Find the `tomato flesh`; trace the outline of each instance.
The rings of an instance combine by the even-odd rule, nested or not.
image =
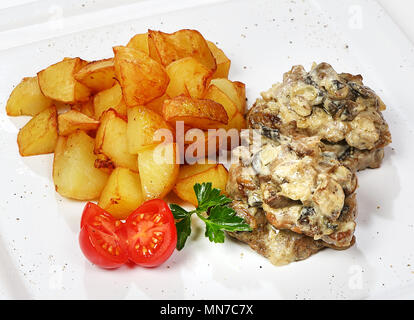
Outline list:
[[[146,267],[155,267],[163,263],[170,257],[176,246],[177,240],[177,236],[175,224],[173,216],[168,206],[163,200],[156,199],[147,201],[132,213],[126,220],[126,227],[129,259],[138,265]]]
[[[126,238],[126,231],[122,222],[114,218],[104,210],[99,207],[95,204],[88,202],[83,213],[81,223],[81,231],[79,235],[79,241],[81,249],[87,259],[91,262],[103,268],[116,268],[128,261],[128,254]]]

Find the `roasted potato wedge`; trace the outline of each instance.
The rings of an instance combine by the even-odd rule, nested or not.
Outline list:
[[[211,80],[213,72],[193,57],[188,57],[176,61],[168,65],[166,69],[170,82],[166,90],[167,95],[173,98],[180,95],[185,95],[194,98],[202,98]]]
[[[187,125],[195,128],[208,129],[218,128],[228,123],[228,116],[226,111],[222,105],[211,100],[194,99],[183,96],[179,96],[165,101],[163,107],[163,116],[166,121],[170,122],[183,121]]]
[[[82,130],[87,131],[94,130],[98,129],[100,122],[76,110],[70,110],[70,111],[63,113],[58,116],[58,125],[59,135],[66,136],[73,133],[77,130]]]
[[[41,112],[30,120],[18,133],[17,140],[19,151],[21,156],[27,156],[51,153],[55,152],[54,151],[58,136],[57,121],[57,112],[56,107],[53,106]]]
[[[93,99],[94,110],[95,118],[99,119],[104,111],[111,109],[114,109],[119,115],[126,116],[127,112],[127,107],[123,99],[121,86],[117,83],[112,87],[100,92],[95,95]]]
[[[105,155],[103,154],[96,154],[97,158],[95,160],[94,164],[95,168],[99,169],[105,172],[106,173],[111,174],[112,172],[116,167],[114,162]]]
[[[136,106],[138,107],[129,108],[128,111],[127,137],[129,154],[137,154],[143,149],[149,146],[162,142],[154,140],[156,131],[160,129],[166,129],[173,134],[173,129],[162,117],[162,116],[144,107]],[[168,142],[172,142],[173,136],[171,137],[172,139]]]
[[[229,119],[233,117],[234,115],[238,110],[236,105],[234,101],[226,94],[216,86],[214,84],[210,84],[204,97],[204,99],[209,99],[214,101],[222,105],[226,111],[229,118]]]
[[[177,147],[175,143],[163,143],[145,149],[138,154],[138,164],[143,194],[145,199],[162,198],[172,190],[176,181],[179,171],[179,161],[177,161]]]
[[[245,87],[243,83],[239,82],[233,82],[227,79],[220,78],[218,79],[213,79],[210,84],[215,86],[218,88],[233,101],[236,106],[238,111],[243,114],[245,113],[246,100],[245,91]],[[231,117],[234,115],[228,115]]]
[[[101,123],[96,134],[95,145],[94,151],[97,155],[101,153],[105,155],[117,166],[128,168],[136,172],[138,171],[137,162],[137,156],[128,152],[127,135],[127,123],[121,115],[117,114],[115,110],[109,109],[103,113],[100,119]]]
[[[141,34],[137,34],[133,37],[130,40],[126,46],[134,49],[140,50],[149,55],[148,40],[148,33],[145,33]]]
[[[161,115],[162,115],[162,110],[164,101],[170,97],[166,94],[164,94],[164,95],[160,97],[153,100],[145,105],[146,108],[151,110]]]
[[[48,67],[38,73],[38,78],[39,86],[43,94],[51,99],[67,103],[73,103],[87,101],[91,93],[90,89],[75,79],[74,75],[83,67],[87,64],[87,62],[78,58],[65,58],[64,60]]]
[[[99,206],[108,212],[117,219],[126,219],[135,209],[141,205],[144,199],[142,192],[141,182],[138,173],[132,171],[126,168],[119,167],[113,170],[101,194],[98,204]]]
[[[109,58],[111,59],[107,59],[90,62],[83,67],[75,73],[74,78],[81,83],[88,87],[93,92],[97,92],[111,88],[116,82],[115,76],[114,63],[113,58]]]
[[[234,128],[240,131],[240,130],[248,128],[247,127],[247,125],[245,117],[240,113],[236,113],[233,117],[229,122],[229,126],[230,124],[231,128]]]
[[[220,137],[220,134],[218,132],[212,133],[205,131],[199,132],[195,132],[195,134],[192,134],[192,130],[199,130],[197,129],[191,129],[186,132],[184,141],[185,145],[184,144],[185,159],[188,160],[205,158],[209,156],[217,154],[221,146],[223,141]]]
[[[79,111],[80,112],[87,116],[96,120],[95,115],[93,100],[94,99],[91,99],[86,102],[78,103],[74,105],[72,105],[70,109],[73,110]]]
[[[127,47],[118,46],[113,48],[115,56],[114,60],[116,76],[120,83],[126,105],[130,107],[139,105],[143,105],[163,95],[165,92],[169,82],[169,78],[163,66],[156,61],[152,59],[142,51]]]
[[[247,102],[245,85],[244,83],[237,81],[233,81],[233,85],[234,85],[237,91],[237,92],[239,103],[235,104],[238,106],[239,112],[243,115],[247,114],[246,113]]]
[[[238,130],[239,131],[243,129],[247,128],[246,120],[242,114],[238,112],[236,112],[234,116],[230,119],[227,125],[223,126],[224,129],[228,130],[233,128]]]
[[[217,163],[209,163],[205,162],[207,163],[197,163],[193,165],[182,165],[180,168],[179,176],[178,176],[177,180],[183,180],[189,177],[194,176],[200,173],[204,172],[217,166]]]
[[[193,187],[195,183],[211,182],[213,188],[219,188],[224,195],[225,193],[225,189],[228,177],[228,173],[226,169],[223,165],[219,164],[214,165],[202,164],[196,164],[198,163],[189,166],[187,165],[182,166],[175,186],[173,190],[181,199],[189,202],[195,206],[197,206],[197,199]],[[188,167],[192,167],[191,169]]]
[[[222,50],[217,47],[213,42],[209,41],[207,41],[208,46],[214,57],[216,61],[217,67],[217,68],[213,75],[213,79],[216,78],[228,78],[229,71],[231,64],[231,62],[227,57]]]
[[[52,106],[53,100],[43,95],[41,91],[39,86],[37,77],[27,77],[22,80],[14,89],[11,94],[8,100],[6,105],[6,109],[7,115],[12,116],[18,116],[23,115],[34,116],[38,114],[44,110]]]
[[[219,131],[220,141],[220,148],[223,149],[231,150],[235,147],[240,146],[240,136],[239,132],[243,129],[247,128],[245,117],[240,113],[236,112],[234,116],[230,119],[227,125],[223,126],[224,132]],[[226,140],[226,144],[224,143]]]
[[[150,30],[148,32],[148,43],[150,56],[157,61],[159,61],[162,65],[167,66],[173,62],[188,57],[192,57],[204,65],[209,70],[213,72],[216,70],[216,62],[214,57],[210,50],[206,41],[198,31],[194,30],[183,29],[171,34]]]
[[[61,195],[70,198],[80,200],[93,200],[99,197],[108,179],[108,174],[94,167],[94,163],[97,156],[93,153],[94,145],[94,139],[89,136],[83,131],[77,131],[67,137],[60,136],[56,145],[53,166],[53,178],[56,191]]]

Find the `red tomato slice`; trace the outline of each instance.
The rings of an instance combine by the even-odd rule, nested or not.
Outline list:
[[[167,204],[162,199],[148,200],[132,213],[126,220],[126,224],[129,259],[140,266],[149,267],[155,267],[163,263],[170,257],[176,246],[177,238],[177,234],[173,215]]]
[[[81,231],[79,237],[79,241],[81,249],[87,259],[91,262],[103,268],[116,268],[128,261],[128,253],[126,239],[126,231],[123,223],[113,217],[94,203],[88,202],[83,212],[81,223]]]

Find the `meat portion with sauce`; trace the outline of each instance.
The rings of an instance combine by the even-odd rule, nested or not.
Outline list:
[[[264,212],[260,208],[256,208],[253,217],[248,213],[249,209],[246,203],[241,201],[233,201],[233,207],[239,216],[248,215],[252,228],[252,232],[231,232],[229,235],[249,245],[254,250],[268,259],[275,265],[284,265],[307,258],[325,247],[323,241],[315,241],[311,238],[301,234],[298,234],[288,230],[277,230],[272,225],[267,222]]]
[[[288,137],[278,134],[269,138],[252,129],[244,138],[242,145],[233,151],[233,163],[230,169],[227,191],[233,202],[233,208],[252,228],[252,232],[231,233],[230,235],[249,244],[252,248],[268,258],[275,264],[283,264],[304,259],[325,247],[340,249],[346,249],[354,243],[354,237],[356,210],[355,190],[358,182],[354,173],[338,161],[333,153],[323,151],[323,145],[317,137]],[[253,138],[256,133],[258,139]]]
[[[384,155],[383,148],[391,142],[391,135],[382,114],[385,109],[385,105],[375,92],[364,85],[360,75],[355,76],[347,73],[338,74],[328,63],[321,63],[317,65],[315,63],[309,73],[301,66],[295,66],[288,72],[284,74],[283,82],[273,85],[271,89],[262,93],[262,98],[257,100],[247,115],[249,127],[261,130],[265,134],[280,134],[291,137],[298,136],[319,136],[324,145],[323,149],[328,152],[334,152],[339,161],[353,171],[379,167]]]

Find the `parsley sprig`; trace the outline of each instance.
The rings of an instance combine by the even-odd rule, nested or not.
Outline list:
[[[174,204],[170,204],[170,208],[176,221],[177,237],[177,249],[180,250],[184,247],[187,240],[191,233],[191,216],[195,213],[206,225],[205,235],[212,242],[219,243],[223,243],[225,239],[225,235],[224,231],[251,231],[250,226],[245,223],[244,219],[236,215],[236,213],[232,208],[227,205],[232,201],[224,195],[220,194],[220,190],[212,187],[212,183],[195,184],[193,188],[197,199],[198,205],[196,209],[191,211],[187,211],[178,205]]]

